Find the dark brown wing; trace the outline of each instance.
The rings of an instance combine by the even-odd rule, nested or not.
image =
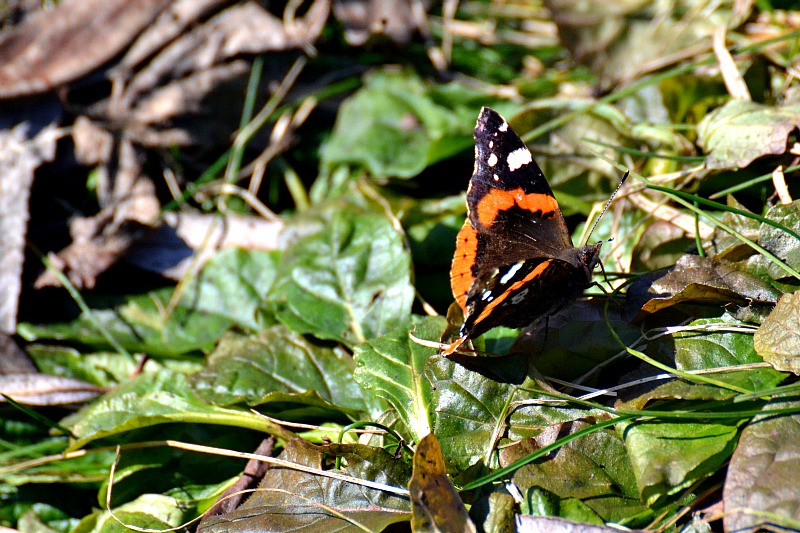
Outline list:
[[[455,298],[466,314],[467,295],[478,278],[485,278],[498,269],[526,259],[557,257],[566,249],[573,247],[563,216],[548,184],[541,171],[522,141],[499,114],[485,106],[481,111],[474,132],[475,144],[475,166],[467,194],[468,218],[458,235],[456,251],[451,270],[451,288]]]

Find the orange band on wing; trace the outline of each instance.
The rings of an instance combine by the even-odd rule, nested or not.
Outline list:
[[[456,248],[452,263],[450,276],[451,286],[454,298],[466,315],[466,305],[467,295],[473,283],[474,279],[472,268],[475,263],[478,243],[476,230],[473,227],[469,220],[466,220],[457,237]]]
[[[478,220],[483,227],[490,227],[500,212],[509,209],[515,205],[527,211],[547,214],[558,210],[558,204],[554,196],[548,194],[536,193],[525,194],[522,187],[507,191],[498,189],[492,189],[479,200],[476,211]]]
[[[492,313],[493,309],[502,303],[514,293],[518,289],[527,284],[532,280],[540,276],[542,272],[550,266],[553,261],[552,259],[541,263],[522,279],[514,283],[510,286],[506,288],[493,300],[484,308],[476,319],[472,324],[477,324],[484,320]]]

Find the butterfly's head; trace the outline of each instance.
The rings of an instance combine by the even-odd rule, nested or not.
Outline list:
[[[575,249],[576,253],[576,266],[583,266],[587,279],[591,279],[595,268],[599,262],[599,258],[602,241],[594,244],[581,247]]]

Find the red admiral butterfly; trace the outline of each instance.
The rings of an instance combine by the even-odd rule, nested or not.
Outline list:
[[[600,243],[575,248],[572,242],[560,208],[542,172],[519,137],[499,114],[486,106],[480,113],[474,133],[475,143],[475,165],[467,193],[468,218],[459,232],[450,275],[452,293],[465,318],[456,340],[443,348],[442,354],[453,354],[465,341],[479,336],[496,326],[523,327],[540,317],[549,316],[582,294],[591,283],[592,273],[599,260]]]

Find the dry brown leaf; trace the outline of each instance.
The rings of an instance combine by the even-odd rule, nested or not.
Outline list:
[[[105,392],[103,388],[76,379],[40,374],[12,374],[0,376],[0,393],[10,397],[16,402],[27,405],[43,406],[66,405],[83,403]]]
[[[75,80],[94,70],[117,55],[157,16],[170,0],[64,0],[51,9],[42,11],[30,17],[19,26],[12,29],[0,38],[3,60],[0,64],[0,99],[42,93]]]
[[[0,332],[11,334],[15,333],[17,321],[18,300],[21,289],[21,278],[24,255],[25,238],[29,214],[28,203],[30,189],[36,168],[43,162],[52,160],[55,156],[56,143],[58,136],[56,126],[57,112],[43,123],[23,122],[12,128],[0,131]],[[31,130],[39,128],[39,132],[31,136]]]
[[[37,369],[30,359],[10,335],[0,333],[0,375],[15,374],[25,373],[26,374],[36,373]]]
[[[99,275],[112,266],[127,253],[131,246],[157,225],[160,209],[153,184],[147,176],[142,175],[136,150],[129,141],[123,141],[119,147],[120,157],[119,165],[113,183],[100,184],[98,191],[101,202],[105,207],[95,216],[75,219],[71,222],[70,231],[73,242],[57,254],[50,254],[50,259],[56,267],[63,271],[75,288],[93,288]],[[61,285],[53,271],[47,270],[34,283],[35,288]]]
[[[213,215],[173,212],[165,214],[161,227],[135,246],[126,257],[126,261],[144,270],[157,273],[171,279],[180,280],[187,274],[190,267],[198,269],[220,249],[234,247],[249,249],[274,250],[279,246],[278,240],[284,225],[281,221],[270,221],[254,216],[229,215],[223,218]]]
[[[433,434],[429,434],[418,443],[413,460],[413,473],[409,486],[412,508],[412,530],[417,531],[434,531],[438,532],[455,531],[468,533],[477,531],[475,524],[471,520],[459,495],[446,474],[444,458],[438,442]]]
[[[174,0],[142,33],[128,50],[122,60],[110,70],[110,78],[116,78],[125,77],[139,65],[160,51],[189,27],[195,24],[199,24],[203,18],[229,3],[229,0]]]
[[[648,281],[642,277],[642,283],[636,282],[628,292],[628,302],[641,301],[640,317],[660,311],[680,304],[691,303],[700,303],[712,305],[723,305],[732,303],[743,306],[753,303],[770,304],[777,302],[779,293],[767,283],[730,262],[692,255],[683,255],[672,270],[658,278]]]
[[[404,45],[408,43],[414,34],[425,25],[425,5],[419,0],[336,0],[333,7],[335,16],[345,27],[345,38],[350,45],[361,46],[374,37],[386,37],[398,45]]]
[[[128,106],[140,95],[154,89],[165,79],[177,80],[224,63],[242,54],[257,54],[273,51],[285,51],[304,47],[313,43],[321,32],[328,17],[329,0],[315,0],[305,17],[295,19],[293,26],[286,26],[282,20],[271,14],[255,3],[238,4],[220,13],[198,28],[181,36],[163,50],[140,72],[134,76],[125,91],[124,99]]]

